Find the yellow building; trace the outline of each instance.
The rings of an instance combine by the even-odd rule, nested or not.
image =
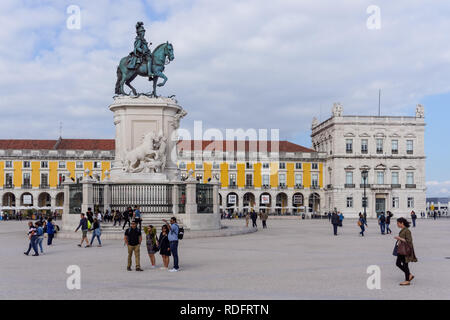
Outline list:
[[[196,178],[201,181],[206,182],[212,177],[216,177],[221,183],[220,196],[220,203],[222,210],[244,212],[253,209],[257,211],[266,209],[269,213],[288,214],[294,214],[310,212],[320,212],[320,207],[323,196],[324,179],[323,164],[326,155],[287,141],[280,141],[276,143],[267,142],[237,141],[194,141],[190,140],[178,142],[178,166],[181,172],[182,176],[186,177],[191,169]]]
[[[263,143],[250,141],[179,141],[177,147],[178,163],[182,176],[186,176],[191,169],[196,178],[205,183],[210,179],[216,178],[221,182],[220,201],[222,210],[232,210],[244,212],[252,208],[256,210],[264,209],[271,213],[286,214],[320,211],[324,183],[323,162],[325,154],[285,141]],[[0,182],[1,210],[10,212],[49,211],[63,213],[64,195],[61,184],[68,173],[72,179],[80,181],[85,175],[88,168],[91,175],[103,180],[105,176],[105,171],[109,171],[114,157],[115,143],[113,139],[98,140],[94,139],[61,139],[57,140],[0,140]],[[194,151],[194,145],[200,150]]]

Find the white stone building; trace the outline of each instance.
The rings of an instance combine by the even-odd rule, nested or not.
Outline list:
[[[408,216],[413,209],[417,213],[426,210],[425,158],[424,137],[425,124],[423,105],[416,106],[416,116],[343,116],[343,106],[335,102],[331,118],[320,123],[314,118],[311,136],[314,150],[327,153],[324,170],[325,182],[325,210],[331,210],[336,209],[343,212],[344,216],[355,217],[364,210],[363,206],[364,186],[366,184],[367,208],[367,217],[376,217],[379,212],[391,211],[395,216]],[[368,178],[365,184],[362,176],[364,171],[368,171]]]

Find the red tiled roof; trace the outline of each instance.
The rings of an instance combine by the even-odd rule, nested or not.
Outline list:
[[[41,149],[46,150],[113,150],[115,149],[115,139],[71,139],[49,140],[45,140],[5,139],[0,139],[0,149],[31,150],[37,150]]]
[[[41,149],[48,150],[103,150],[108,151],[115,150],[115,139],[71,139],[49,140],[0,139],[0,149],[31,150],[37,150]],[[185,150],[193,150],[200,143],[202,150],[209,150],[224,151],[229,150],[251,152],[266,151],[271,153],[272,145],[271,141],[266,141],[223,140],[219,141],[207,140],[184,140],[177,143],[178,148]],[[278,148],[280,152],[315,152],[315,150],[298,145],[288,141],[278,141]],[[273,147],[277,148],[277,143],[273,142]]]
[[[233,140],[223,140],[219,141],[207,140],[184,140],[177,143],[179,149],[188,150],[193,150],[201,145],[202,150],[206,150],[227,151],[227,149],[236,151],[255,152],[271,152],[272,148],[272,144],[271,141],[257,141],[239,140],[241,141]],[[304,147],[293,143],[288,141],[279,141],[278,146],[279,152],[315,152],[315,150]],[[277,149],[277,143],[273,141],[273,147]]]

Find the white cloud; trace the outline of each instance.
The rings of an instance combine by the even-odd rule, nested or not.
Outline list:
[[[168,40],[174,44],[176,60],[165,68],[169,83],[159,92],[165,95],[174,94],[189,113],[182,125],[190,128],[194,120],[204,120],[204,126],[222,128],[280,128],[282,137],[290,138],[302,133],[308,135],[312,116],[328,117],[333,101],[343,102],[345,114],[376,114],[378,88],[382,88],[382,112],[393,114],[413,114],[415,105],[422,96],[450,91],[450,44],[448,40],[450,2],[441,0],[428,7],[422,1],[393,1],[381,4],[382,30],[375,31],[366,29],[367,8],[373,1],[312,1],[210,0],[186,1],[177,0],[137,1],[93,1],[81,0],[76,2],[81,8],[82,30],[66,30],[66,4],[56,1],[47,1],[45,5],[26,6],[15,1],[1,1],[0,16],[3,27],[0,31],[0,94],[2,98],[0,102],[0,137],[5,138],[29,138],[34,137],[55,138],[59,120],[64,122],[64,137],[114,137],[113,118],[107,108],[113,96],[117,62],[132,49],[136,21],[144,20],[148,39],[155,45]],[[139,91],[148,91],[150,84],[142,78],[136,81]],[[161,15],[166,19],[151,20],[146,14]]]

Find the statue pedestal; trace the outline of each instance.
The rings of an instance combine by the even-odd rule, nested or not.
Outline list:
[[[114,123],[116,128],[115,145],[115,159],[112,164],[111,173],[111,181],[124,183],[143,182],[165,182],[175,180],[177,171],[176,158],[176,140],[173,133],[179,126],[179,120],[187,114],[182,107],[177,104],[176,100],[169,98],[152,98],[142,95],[137,97],[125,96],[116,96],[109,108],[114,114]],[[150,159],[154,156],[147,151],[151,146],[152,139],[148,137],[152,135],[157,138],[163,137],[166,144],[164,153],[165,157]],[[148,167],[140,168],[139,163],[146,163]],[[135,167],[130,167],[130,163],[135,164]],[[161,168],[161,162],[165,163]]]

